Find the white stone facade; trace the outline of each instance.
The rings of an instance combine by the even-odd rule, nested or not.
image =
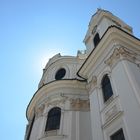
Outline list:
[[[26,131],[25,140],[98,140],[118,140],[120,136],[122,140],[140,140],[140,65],[140,40],[132,35],[132,28],[117,17],[107,11],[100,9],[98,9],[96,13],[92,16],[87,33],[84,40],[85,44],[87,48],[86,53],[78,53],[76,57],[68,56],[62,56],[58,54],[51,58],[45,68],[37,91],[31,100],[27,108],[27,118],[29,122]],[[61,115],[59,127],[60,128],[46,131],[46,128],[49,111],[58,106],[61,110]],[[106,91],[113,94],[108,96],[106,101],[103,89],[103,80],[105,75],[107,75],[111,86],[112,92]],[[60,77],[56,78],[56,76],[60,71]]]

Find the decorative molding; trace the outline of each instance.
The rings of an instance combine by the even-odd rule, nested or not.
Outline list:
[[[125,48],[126,47],[121,47],[119,48],[115,48],[112,55],[105,61],[105,64],[109,65],[111,67],[117,64],[120,60],[125,59],[135,63],[136,58],[137,54],[132,52],[132,51]]]
[[[89,110],[90,108],[89,100],[82,100],[78,98],[79,99],[71,99],[70,103],[71,107],[71,109],[76,110]]]
[[[58,139],[63,139],[67,138],[67,135],[59,134],[57,133],[59,132],[55,132],[51,131],[49,132],[47,132],[40,138],[37,140],[47,140],[45,139],[49,140]],[[58,131],[58,130],[57,129],[57,131]]]
[[[118,112],[119,111],[116,105],[117,104],[113,105],[110,109],[105,112],[105,121],[107,121],[114,117]]]
[[[123,111],[119,111],[116,115],[113,116],[110,120],[106,121],[107,122],[103,124],[102,127],[104,129],[110,125],[115,119],[119,118],[123,115]]]
[[[53,81],[49,83],[44,85],[43,87],[39,88],[35,94],[34,95],[29,104],[27,108],[27,117],[28,119],[31,118],[32,115],[34,111],[34,106],[38,107],[36,106],[40,105],[38,104],[45,103],[45,105],[48,100],[47,98],[55,95],[58,95],[66,91],[66,92],[65,96],[66,94],[69,95],[67,94],[71,95],[70,94],[74,95],[79,94],[79,96],[81,92],[83,93],[87,92],[86,87],[85,89],[86,83],[87,82],[82,82],[78,80],[74,79],[70,79],[72,80],[65,80]],[[73,90],[71,91],[75,93],[69,93],[67,92],[69,91]],[[51,98],[52,101],[57,98],[55,96],[52,100]]]
[[[96,76],[92,76],[92,78],[90,82],[88,83],[86,87],[88,91],[89,91],[97,86],[97,77]]]
[[[104,108],[103,108],[101,112],[102,120],[102,127],[104,128],[110,124],[111,124],[112,121],[121,116],[119,115],[122,115],[123,111],[120,105],[119,100],[119,96],[117,96],[113,98],[112,97],[111,102],[107,103]]]
[[[71,94],[73,93],[69,94],[60,93],[59,95],[55,95],[47,98],[46,102],[45,100],[45,105],[46,107],[53,106],[62,106],[66,103],[65,102],[69,101],[70,103],[70,105],[73,101],[77,100],[80,100],[80,104],[82,100],[83,101],[88,100],[88,95],[78,94]]]
[[[127,51],[124,47],[120,47],[119,50],[120,54],[122,57],[123,58],[124,58],[133,62],[135,62],[137,54],[133,52],[132,51],[127,49]]]
[[[42,105],[38,105],[40,106],[35,109],[35,115],[37,119],[39,117],[42,116],[45,106],[45,104],[40,104]]]
[[[53,101],[48,101],[46,102],[46,106],[59,106],[60,104],[64,104],[66,100],[64,99],[57,99]]]
[[[95,76],[92,77],[92,82],[95,87],[97,84],[97,77]]]

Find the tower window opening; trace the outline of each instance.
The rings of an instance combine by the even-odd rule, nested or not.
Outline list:
[[[96,33],[96,34],[93,40],[94,42],[94,46],[96,47],[100,41],[100,38],[99,33]]]
[[[59,129],[60,125],[61,111],[62,110],[58,107],[54,107],[56,108],[53,108],[49,111],[46,125],[45,131],[48,131],[55,130]]]

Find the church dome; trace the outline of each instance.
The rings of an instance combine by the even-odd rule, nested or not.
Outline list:
[[[50,58],[43,71],[43,75],[39,84],[39,88],[45,84],[49,83],[56,80],[69,79],[77,79],[77,71],[80,67],[83,62],[83,59],[78,56],[61,56],[60,53],[56,55],[51,58]]]

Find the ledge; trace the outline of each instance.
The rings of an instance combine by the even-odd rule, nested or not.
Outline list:
[[[45,96],[53,92],[54,93],[58,93],[62,92],[62,94],[65,89],[70,90],[75,90],[75,93],[77,89],[80,90],[84,90],[82,91],[86,90],[86,82],[82,80],[74,79],[63,79],[61,80],[56,80],[46,84],[41,87],[36,91],[28,105],[26,110],[26,114],[27,120],[29,120],[29,116],[31,115],[29,115],[35,106],[38,101]]]
[[[54,135],[56,136],[52,135],[54,136],[45,136],[39,139],[40,140],[61,140],[65,138],[66,137],[68,136],[62,135]]]
[[[122,116],[123,112],[124,111],[119,111],[119,112],[110,118],[106,123],[102,125],[103,130],[104,129],[110,125],[114,120]]]
[[[118,27],[114,25],[109,26],[108,28],[101,38],[99,43],[98,43],[97,47],[93,49],[80,68],[77,73],[79,75],[85,78],[86,79],[88,78],[89,72],[94,66],[97,62],[97,61],[102,55],[109,46],[109,44],[113,44],[113,46],[116,42],[118,39],[121,43],[124,42],[125,42],[126,46],[128,46],[128,44],[134,48],[136,50],[140,50],[139,47],[140,43],[140,39],[137,38],[131,34]],[[113,43],[114,40],[114,44]]]

